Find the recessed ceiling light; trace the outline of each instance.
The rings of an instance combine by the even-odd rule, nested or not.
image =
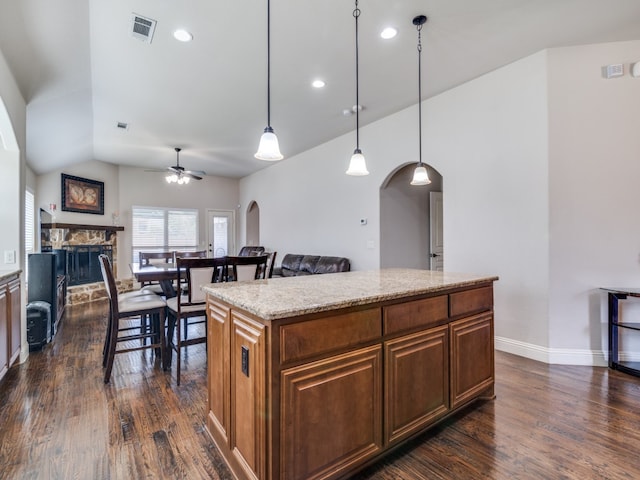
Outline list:
[[[319,79],[312,81],[312,86],[315,88],[322,88],[326,85],[325,82]]]
[[[397,29],[396,29],[392,27],[387,27],[381,32],[380,36],[384,39],[389,39],[393,38],[398,34]]]
[[[176,40],[183,42],[188,42],[192,40],[193,39],[193,35],[187,31],[182,29],[179,29],[174,31],[173,35]]]

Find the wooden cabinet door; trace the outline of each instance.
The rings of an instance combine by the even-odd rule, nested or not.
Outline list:
[[[229,355],[229,335],[230,309],[212,301],[208,301],[207,352],[208,361],[207,365],[208,383],[208,425],[212,434],[217,434],[218,438],[222,440],[224,444],[228,444],[228,440],[230,417],[230,400],[229,391],[230,378]]]
[[[265,326],[237,312],[231,310],[231,344],[230,357],[231,379],[231,432],[228,445],[247,478],[267,479],[266,423],[267,393],[266,394]]]
[[[485,313],[450,323],[451,355],[451,407],[455,408],[478,396],[486,390],[493,396],[494,372],[494,347],[493,318],[492,313]]]
[[[382,450],[382,393],[381,389],[382,349],[380,344],[286,370],[281,373],[281,414],[280,447],[281,469],[277,478],[284,480],[312,480],[337,477],[345,474],[354,466]]]
[[[10,350],[9,367],[13,364],[20,354],[21,340],[21,302],[20,279],[12,280],[8,285],[8,292],[9,296],[8,303],[9,310]]]
[[[449,411],[449,362],[448,325],[432,329],[385,342],[385,443],[392,443],[408,436],[422,429]]]
[[[0,287],[0,378],[2,378],[8,369],[9,361],[9,313],[9,302],[7,288],[6,284],[2,284]]]

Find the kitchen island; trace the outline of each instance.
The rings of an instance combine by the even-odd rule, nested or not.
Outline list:
[[[238,479],[283,480],[336,479],[346,478],[473,401],[494,397],[493,283],[498,277],[406,269],[378,270],[284,278],[203,286],[208,298],[208,431]]]

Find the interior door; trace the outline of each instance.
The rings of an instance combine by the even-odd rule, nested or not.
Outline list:
[[[430,270],[443,271],[443,197],[442,192],[430,192]]]
[[[207,210],[207,240],[209,256],[214,258],[229,255],[235,255],[236,251],[235,242],[235,214],[233,211],[213,210]]]

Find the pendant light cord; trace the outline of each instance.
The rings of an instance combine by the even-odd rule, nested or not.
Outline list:
[[[361,11],[358,7],[358,0],[355,0],[355,8],[353,12],[355,19],[356,55],[356,119],[356,151],[360,154],[359,141],[359,112],[360,108],[359,99],[359,59],[358,36],[358,19],[360,15]]]
[[[422,52],[421,35],[422,24],[417,25],[418,37],[418,43],[417,47],[418,55],[418,98],[419,120],[419,166],[422,166],[422,125],[421,118],[422,120],[421,105],[421,54]]]
[[[272,131],[270,120],[270,78],[271,74],[270,61],[270,0],[267,0],[267,63],[268,61],[267,70],[267,128]]]

